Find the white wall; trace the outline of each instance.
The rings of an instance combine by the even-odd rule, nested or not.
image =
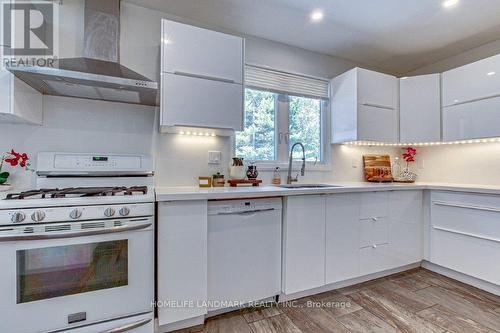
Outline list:
[[[407,76],[428,74],[435,73],[439,73],[477,61],[495,55],[500,54],[500,39],[469,50],[454,56],[450,57],[429,65],[423,67],[406,74]]]
[[[415,170],[419,175],[419,181],[434,182],[445,182],[469,184],[500,185],[500,143],[481,143],[479,144],[470,144],[417,148],[419,154],[417,157],[424,160],[424,169]]]
[[[103,152],[151,154],[156,127],[155,120],[155,109],[151,107],[62,97],[44,96],[44,125],[40,126],[4,124],[0,123],[0,152],[6,152],[13,148],[18,151],[27,152],[35,164],[37,152],[45,151],[78,152]],[[27,173],[19,169],[14,169],[12,180],[14,185],[20,188],[33,187],[34,173]],[[5,171],[11,171],[9,167],[5,166]]]

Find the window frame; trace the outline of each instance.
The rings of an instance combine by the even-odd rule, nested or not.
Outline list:
[[[312,97],[296,95],[292,94],[278,93],[256,87],[246,87],[245,85],[244,89],[248,89],[272,92],[276,95],[275,102],[275,115],[274,119],[275,125],[275,160],[253,160],[260,170],[266,171],[273,170],[277,166],[282,170],[288,171],[289,156],[290,148],[289,140],[286,136],[290,129],[289,118],[290,117],[289,96],[308,98]],[[329,100],[318,98],[320,101],[321,114],[320,125],[320,131],[321,161],[306,161],[306,170],[315,171],[332,171],[331,162],[330,129],[330,105]],[[294,159],[292,166],[293,171],[300,170],[302,162],[298,159]],[[234,155],[236,152],[236,132],[232,137],[232,149]]]

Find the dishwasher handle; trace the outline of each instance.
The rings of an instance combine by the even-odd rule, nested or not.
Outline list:
[[[274,208],[266,208],[264,209],[256,209],[241,211],[235,211],[223,212],[219,212],[215,215],[252,215],[250,214],[265,212],[277,210]]]

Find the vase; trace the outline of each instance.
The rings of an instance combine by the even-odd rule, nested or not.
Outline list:
[[[248,179],[252,180],[257,178],[259,173],[258,173],[256,165],[249,165],[247,169],[247,170],[246,174]]]
[[[410,164],[407,162],[405,167],[401,173],[398,178],[398,181],[402,182],[406,182],[410,183],[415,182],[417,178],[417,174],[411,171],[410,168]]]

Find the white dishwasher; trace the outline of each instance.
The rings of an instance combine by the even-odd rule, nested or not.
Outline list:
[[[208,290],[209,310],[233,307],[236,303],[241,304],[273,297],[279,294],[281,289],[281,237],[282,215],[282,198],[266,198],[264,199],[213,201],[208,203]]]

